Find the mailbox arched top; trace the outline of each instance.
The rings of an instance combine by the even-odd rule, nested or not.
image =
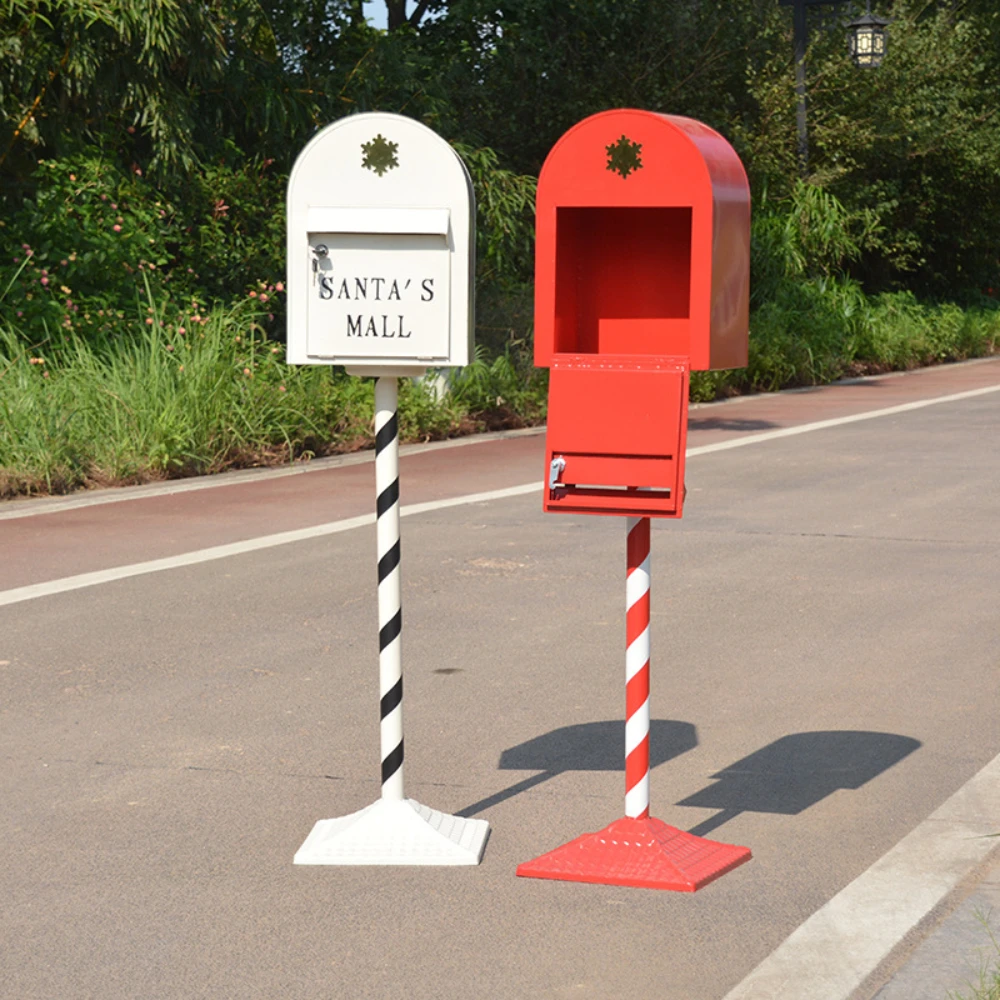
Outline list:
[[[562,135],[545,160],[539,179],[539,199],[551,199],[555,204],[658,205],[688,204],[693,196],[749,202],[749,184],[741,160],[727,140],[704,123],[686,117],[634,109],[624,109],[598,113],[583,120]]]
[[[741,367],[747,364],[749,300],[750,194],[746,171],[732,146],[712,128],[691,118],[625,108],[593,115],[574,126],[556,143],[542,167],[536,199],[535,364],[549,367],[558,355],[684,356],[698,370]]]
[[[329,186],[338,204],[398,207],[464,208],[474,215],[474,197],[471,179],[463,160],[446,140],[416,120],[397,114],[372,112],[347,116],[321,129],[304,147],[293,165],[288,184],[289,209],[300,202],[313,204],[323,186]]]

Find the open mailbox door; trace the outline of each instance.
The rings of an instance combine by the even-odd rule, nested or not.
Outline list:
[[[656,357],[637,362],[633,355],[558,355],[553,359],[550,377],[548,426],[549,478],[545,509],[581,513],[677,516],[682,508],[689,372],[687,358]]]

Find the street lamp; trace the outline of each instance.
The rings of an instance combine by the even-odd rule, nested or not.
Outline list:
[[[793,6],[793,36],[794,40],[797,107],[796,112],[798,140],[798,154],[802,173],[806,174],[808,159],[808,138],[806,118],[806,85],[805,60],[808,41],[807,8],[812,7],[837,8],[851,0],[780,0],[781,6]],[[866,14],[847,24],[850,55],[857,66],[875,68],[882,62],[886,48],[888,21],[871,14],[870,0],[866,0]]]
[[[850,55],[857,67],[875,68],[880,65],[885,54],[887,42],[887,20],[871,14],[869,1],[866,5],[866,13],[847,24]]]

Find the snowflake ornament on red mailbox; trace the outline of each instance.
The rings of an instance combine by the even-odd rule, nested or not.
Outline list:
[[[517,868],[518,876],[693,891],[750,859],[750,849],[694,836],[651,817],[649,808],[650,660],[650,518],[682,516],[690,371],[742,367],[748,360],[750,194],[745,171],[733,148],[717,132],[692,119],[636,110],[619,110],[588,117],[561,137],[543,165],[537,193],[535,364],[550,369],[544,503],[545,511],[627,516],[626,628],[625,816],[599,832],[586,834]]]
[[[750,196],[744,167],[729,143],[711,128],[692,119],[638,110],[599,113],[579,123],[559,140],[544,164],[538,185],[535,314],[535,364],[551,368],[545,510],[678,517],[682,514],[689,371],[741,367],[747,364]]]

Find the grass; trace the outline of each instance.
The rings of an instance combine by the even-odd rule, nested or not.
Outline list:
[[[844,280],[819,279],[787,283],[779,287],[774,298],[755,309],[751,316],[750,357],[746,370],[692,374],[692,398],[700,401],[751,391],[772,391],[787,387],[824,384],[841,378],[899,370],[990,355],[1000,350],[1000,310],[991,302],[965,309],[953,304],[934,305],[919,302],[909,291],[867,297],[856,283]]]
[[[154,309],[134,335],[111,337],[96,343],[62,331],[33,344],[15,327],[0,324],[0,497],[62,493],[81,488],[133,484],[242,467],[276,464],[367,447],[373,440],[373,382],[349,377],[325,366],[286,366],[283,345],[267,340],[260,323],[259,307],[250,299],[208,312],[188,328],[168,324]],[[440,401],[430,383],[400,382],[400,428],[403,441],[427,440],[498,426],[516,426],[542,417],[545,385],[518,375],[508,354],[488,364],[481,359],[453,378],[450,392]]]
[[[957,993],[949,990],[948,1000],[1000,1000],[1000,942],[990,922],[991,913],[977,913],[977,917],[988,935],[993,949],[993,954],[991,958],[982,957],[978,983],[970,985],[971,993]]]
[[[132,484],[237,468],[283,463],[370,446],[373,436],[373,383],[325,366],[286,366],[283,346],[266,338],[259,301],[249,298],[193,316],[187,328],[151,300],[139,308],[132,324],[95,342],[64,328],[34,340],[9,322],[0,322],[0,497],[61,493],[88,487]],[[1000,310],[988,305],[964,310],[954,305],[926,306],[905,292],[868,298],[852,282],[825,280],[787,282],[751,315],[750,365],[738,371],[692,373],[692,398],[700,401],[738,393],[828,382],[840,377],[992,354],[1000,347]],[[525,294],[506,313],[496,305],[483,337],[489,344],[466,369],[447,373],[443,394],[430,382],[401,381],[400,423],[402,440],[429,440],[473,432],[540,424],[545,417],[548,372],[532,368]]]
[[[973,985],[971,993],[950,993],[948,1000],[1000,1000],[1000,973],[995,969],[991,972],[983,971],[979,984]]]

